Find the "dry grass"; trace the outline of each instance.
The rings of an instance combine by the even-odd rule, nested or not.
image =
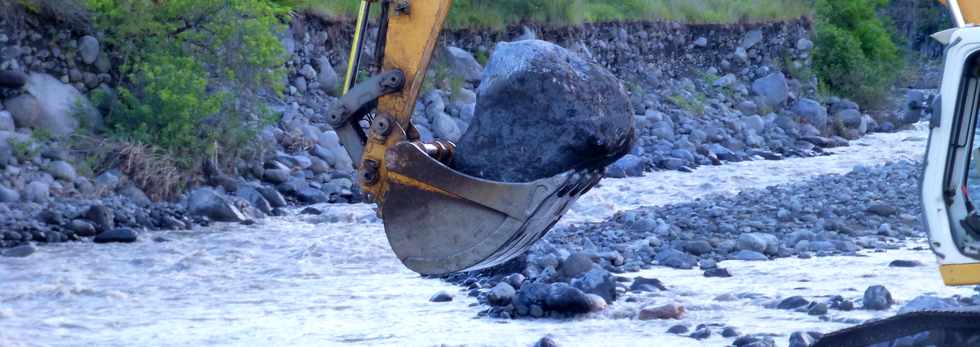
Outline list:
[[[150,145],[114,139],[107,139],[84,136],[77,136],[73,142],[73,150],[79,157],[86,158],[84,165],[94,175],[113,169],[118,169],[128,177],[130,181],[142,190],[154,201],[167,201],[175,199],[185,188],[201,180],[200,175],[180,170],[177,161],[170,154],[165,151]]]

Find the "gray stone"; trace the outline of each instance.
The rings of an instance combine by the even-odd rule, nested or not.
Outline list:
[[[816,337],[812,333],[806,332],[795,332],[790,335],[789,341],[789,347],[809,347],[813,345],[816,341]]]
[[[863,298],[863,308],[867,310],[885,310],[891,307],[894,301],[889,291],[884,286],[876,285],[868,288],[865,292]]]
[[[490,290],[487,296],[488,303],[493,306],[505,306],[511,304],[516,294],[516,290],[509,284],[504,282],[500,282]]]
[[[746,250],[761,253],[765,252],[767,248],[767,244],[765,239],[760,234],[754,233],[747,233],[739,235],[736,244],[739,250]]]
[[[98,232],[104,232],[114,228],[114,214],[113,210],[108,208],[103,205],[93,205],[84,213],[85,218],[93,222]]]
[[[606,177],[620,178],[631,177],[638,177],[642,176],[648,164],[647,160],[636,155],[628,154],[607,167]]]
[[[702,48],[707,46],[708,42],[707,38],[703,37],[698,37],[693,43],[694,46],[698,47],[702,47]]]
[[[80,93],[75,87],[64,83],[48,74],[38,73],[31,73],[26,88],[28,92],[6,101],[5,105],[11,113],[17,127],[28,127],[34,129],[44,129],[56,136],[66,136],[72,133],[82,124],[93,129],[101,128],[103,123],[101,117],[85,96]]]
[[[855,109],[845,109],[835,114],[835,120],[845,127],[855,129],[861,127],[863,115],[857,110]]]
[[[135,242],[138,238],[138,234],[135,230],[128,228],[117,228],[97,234],[93,240],[96,243],[128,243]]]
[[[263,196],[269,203],[273,208],[282,208],[287,206],[287,203],[285,199],[275,188],[262,186],[264,187],[258,187],[256,188]]]
[[[528,40],[511,43],[500,42],[492,55],[479,88],[475,119],[458,144],[455,160],[456,168],[465,173],[488,179],[513,182],[525,182],[552,176],[594,160],[603,160],[595,165],[606,165],[626,154],[633,135],[633,113],[632,106],[619,80],[599,65],[588,62],[561,47],[544,41]]]
[[[2,255],[6,257],[17,257],[21,258],[30,256],[37,251],[37,247],[30,243],[10,248],[11,249],[3,250]]]
[[[762,261],[769,260],[767,256],[761,253],[756,251],[745,250],[741,250],[734,254],[733,259],[737,260],[748,261]]]
[[[270,183],[276,184],[280,184],[284,183],[288,181],[290,177],[290,171],[287,169],[266,169],[263,174],[263,180]]]
[[[944,299],[928,295],[922,295],[915,298],[900,308],[898,314],[902,314],[917,311],[923,311],[927,310],[930,311],[943,310],[960,306],[954,299]]]
[[[19,202],[21,198],[20,194],[16,190],[10,189],[0,185],[0,203],[12,203]]]
[[[243,185],[235,192],[235,195],[248,201],[251,206],[265,214],[268,215],[272,214],[272,207],[268,201],[258,190],[251,186]]]
[[[444,113],[440,112],[434,116],[433,123],[433,128],[434,134],[437,138],[446,139],[453,141],[457,141],[462,136],[462,132],[453,118]]]
[[[809,124],[812,125],[822,132],[827,127],[827,112],[825,107],[817,101],[807,98],[803,98],[798,101],[794,107],[794,112]]]
[[[24,199],[31,202],[42,203],[47,201],[50,197],[50,186],[46,183],[39,181],[33,181],[26,186],[24,193]]]
[[[430,297],[429,301],[432,302],[448,302],[453,300],[453,296],[451,293],[444,291],[439,291]]]
[[[789,88],[784,74],[780,72],[776,72],[756,80],[752,84],[752,90],[755,94],[760,96],[762,101],[763,101],[770,106],[778,106],[782,104],[787,100],[789,93]]]
[[[739,45],[739,47],[746,49],[751,48],[763,40],[763,34],[761,30],[753,30],[744,34],[742,39]]]
[[[143,191],[143,190],[133,184],[129,184],[119,190],[119,194],[130,199],[134,203],[139,206],[146,207],[153,203],[151,200]]]
[[[455,75],[462,77],[466,82],[480,82],[483,71],[483,67],[476,60],[472,54],[462,49],[456,47],[448,46],[443,53],[444,61]]]
[[[629,290],[632,292],[654,292],[667,290],[663,283],[658,279],[652,278],[636,277],[631,285],[630,284]]]
[[[82,37],[79,41],[79,45],[78,49],[82,60],[85,64],[93,64],[98,57],[101,50],[100,43],[95,37],[88,35]]]
[[[318,60],[319,69],[318,80],[320,87],[325,92],[330,95],[337,95],[339,91],[338,88],[340,85],[340,79],[329,60],[326,56],[322,56]]]
[[[91,237],[96,235],[97,231],[94,225],[86,220],[76,219],[71,221],[69,227],[77,236],[84,237]]]
[[[46,171],[56,178],[69,182],[74,182],[77,175],[75,169],[68,163],[61,160],[51,162],[46,168]]]
[[[6,71],[0,70],[0,88],[18,89],[23,87],[26,83],[27,79],[26,75],[22,72],[18,71]],[[2,60],[1,56],[0,60]]]
[[[598,295],[606,302],[612,302],[617,298],[616,287],[616,282],[611,273],[599,267],[593,267],[593,269],[578,278],[573,279],[570,285],[586,293]]]
[[[801,51],[808,51],[812,49],[814,44],[812,41],[806,38],[801,38],[797,41],[796,46],[796,48]]]
[[[210,188],[199,188],[194,190],[188,195],[187,202],[187,210],[192,215],[206,217],[212,220],[220,222],[241,222],[247,219],[237,207],[222,194]]]
[[[809,305],[810,302],[804,298],[800,296],[791,296],[780,301],[776,307],[777,309],[791,310],[803,307]]]
[[[545,309],[562,313],[575,314],[587,313],[592,311],[594,307],[594,302],[587,294],[576,288],[570,287],[568,284],[559,282],[560,283],[553,283],[548,291],[544,304]]]
[[[310,65],[309,64],[305,64],[301,69],[299,73],[309,81],[313,81],[317,79],[317,73],[315,69]]]
[[[692,269],[697,263],[697,259],[691,255],[672,248],[667,248],[657,253],[656,258],[659,264],[670,267],[680,269]]]
[[[562,276],[566,278],[572,278],[577,277],[591,270],[594,264],[589,254],[580,252],[569,255],[564,261],[562,261],[558,269]]]
[[[752,115],[742,118],[742,123],[744,128],[751,130],[756,133],[762,132],[765,128],[765,122],[760,115]]]
[[[0,111],[0,131],[15,131],[16,129],[15,123],[12,114],[8,111]]]

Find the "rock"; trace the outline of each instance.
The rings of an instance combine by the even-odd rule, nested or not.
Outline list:
[[[749,261],[762,261],[769,260],[767,256],[761,253],[755,251],[745,250],[741,250],[736,253],[732,258],[736,260]]]
[[[78,46],[79,53],[82,60],[85,64],[94,64],[101,51],[100,43],[95,37],[88,35],[82,37],[79,41]]]
[[[811,303],[810,307],[807,310],[808,315],[816,316],[820,316],[828,313],[828,305],[824,303]]]
[[[42,73],[31,73],[26,86],[27,93],[5,101],[5,105],[11,113],[17,126],[35,129],[45,129],[55,136],[66,136],[72,133],[82,124],[93,129],[98,129],[102,127],[102,118],[84,95],[72,86],[64,83],[50,75]]]
[[[19,202],[21,198],[20,194],[16,191],[5,187],[0,184],[0,203],[14,203]]]
[[[432,302],[448,302],[453,300],[453,295],[450,293],[446,291],[439,291],[430,297],[429,301]]]
[[[748,335],[737,338],[732,344],[733,346],[738,347],[775,347],[776,345],[774,341],[771,337],[767,336],[757,335]]]
[[[890,293],[884,286],[876,285],[868,288],[865,292],[863,298],[863,308],[867,310],[885,310],[891,307],[894,302]]]
[[[697,259],[691,255],[672,248],[667,248],[657,253],[656,258],[657,262],[661,265],[679,269],[692,269],[697,263]]]
[[[780,301],[776,307],[779,309],[791,310],[803,307],[809,305],[810,302],[804,298],[800,296],[791,296]]]
[[[490,290],[487,296],[488,303],[494,306],[503,306],[510,305],[516,294],[516,290],[509,284],[504,282],[500,282]]]
[[[616,298],[616,282],[611,273],[599,267],[593,267],[590,271],[578,278],[573,279],[570,284],[574,287],[588,294],[595,294],[602,298],[606,302],[613,302]]]
[[[827,128],[827,112],[825,107],[817,101],[807,98],[803,98],[798,101],[794,107],[795,113],[808,123],[812,125],[819,130],[822,131]]]
[[[766,241],[760,234],[754,233],[747,233],[739,235],[736,244],[739,250],[744,250],[757,252],[762,254],[767,249],[767,245]]]
[[[138,237],[138,233],[132,229],[126,228],[117,228],[97,234],[93,240],[96,243],[131,243],[136,241]]]
[[[64,223],[64,219],[61,213],[55,211],[51,209],[45,209],[38,214],[38,219],[46,224],[51,225],[61,225]]]
[[[707,46],[708,42],[707,38],[706,38],[702,36],[700,37],[698,37],[693,43],[694,46],[703,48]]]
[[[687,333],[689,331],[689,327],[687,325],[683,324],[678,324],[671,326],[667,331],[667,333],[674,334],[678,334],[678,335]]]
[[[797,41],[796,45],[796,49],[802,51],[808,51],[812,49],[814,44],[812,41],[806,38],[801,38]]]
[[[841,125],[847,128],[854,129],[861,127],[863,121],[863,116],[858,110],[854,109],[844,109],[834,115],[835,120]]]
[[[728,87],[732,85],[737,81],[737,77],[734,74],[728,73],[714,81],[712,84],[715,87]]]
[[[483,71],[483,67],[476,60],[472,54],[462,49],[448,45],[443,52],[444,61],[449,67],[453,74],[461,77],[467,82],[475,83],[480,82]]]
[[[885,217],[893,215],[897,213],[897,209],[893,206],[882,204],[873,204],[866,209],[866,212],[874,214]]]
[[[574,278],[590,271],[593,267],[593,262],[589,254],[581,252],[570,254],[564,261],[562,261],[558,269],[564,278]]]
[[[447,114],[441,112],[436,114],[433,121],[433,129],[435,137],[442,139],[447,139],[453,141],[457,141],[462,136],[462,132],[459,128],[455,120]]]
[[[75,172],[75,168],[66,162],[62,160],[58,160],[50,163],[44,170],[49,173],[56,178],[63,180],[67,182],[74,182],[77,175]]]
[[[784,74],[780,72],[776,72],[756,80],[752,83],[751,90],[757,95],[761,96],[761,100],[770,106],[778,106],[784,103],[788,97],[789,93],[789,88]]]
[[[538,340],[532,347],[558,347],[559,345],[553,338],[549,336],[545,336]]]
[[[322,190],[315,188],[306,186],[308,187],[303,187],[297,190],[294,194],[299,200],[301,202],[307,204],[313,204],[324,203],[329,202],[329,198]]]
[[[643,176],[644,171],[648,164],[647,160],[632,154],[627,154],[606,168],[606,177],[618,178],[633,177],[638,177]]]
[[[339,91],[338,87],[340,86],[340,79],[327,56],[321,56],[318,60],[319,71],[318,76],[318,81],[321,89],[329,95],[337,96]]]
[[[711,268],[713,269],[708,269],[703,273],[704,277],[708,277],[725,278],[732,277],[731,273],[726,269],[724,268]]]
[[[114,228],[114,212],[110,209],[102,205],[91,205],[84,215],[85,218],[93,222],[98,232],[104,232]]]
[[[591,312],[595,307],[594,300],[585,293],[578,289],[571,287],[564,283],[558,283],[552,284],[544,303],[547,310],[571,314],[578,314]]]
[[[251,206],[269,216],[272,212],[272,206],[264,196],[254,187],[246,185],[242,185],[236,190],[235,195],[248,201]]]
[[[11,113],[7,111],[0,111],[0,131],[15,131],[16,128],[13,117]]]
[[[95,226],[91,223],[84,220],[76,219],[71,222],[69,229],[73,231],[77,236],[84,237],[91,237],[96,235],[97,233]]]
[[[829,304],[830,308],[843,311],[850,311],[854,309],[854,305],[852,301],[844,299],[844,298],[838,295],[833,297],[829,300]]]
[[[747,49],[751,48],[763,40],[763,34],[761,30],[751,30],[743,35],[743,37],[739,45],[740,48]]]
[[[924,266],[924,264],[918,261],[912,260],[893,260],[889,265],[889,267],[909,268],[913,267],[917,267]]]
[[[15,89],[21,88],[26,84],[27,80],[27,76],[23,72],[17,71],[6,71],[0,70],[0,88]]]
[[[269,203],[271,207],[276,208],[282,208],[287,206],[287,203],[284,197],[275,189],[271,187],[258,187],[256,188],[263,196]]]
[[[544,41],[527,40],[512,43],[502,42],[498,44],[484,73],[484,79],[479,87],[475,118],[458,144],[455,160],[456,168],[465,173],[492,180],[515,182],[525,182],[555,175],[594,160],[602,160],[591,165],[605,165],[618,159],[627,153],[633,137],[633,111],[629,98],[618,79],[599,65],[588,62],[561,47]]]
[[[655,278],[650,278],[638,277],[634,279],[634,280],[629,289],[632,292],[652,292],[663,291],[667,290],[667,289],[660,280]]]
[[[287,169],[280,168],[278,169],[266,169],[263,174],[263,180],[270,183],[275,184],[280,184],[284,183],[288,181],[290,177],[290,171]]]
[[[649,306],[641,308],[638,315],[638,320],[654,320],[675,319],[679,319],[684,315],[686,311],[684,307],[678,304],[671,303],[669,304],[658,306]]]
[[[813,335],[815,333],[803,332],[795,332],[790,335],[789,341],[789,347],[809,347],[813,345],[818,337]]]
[[[721,333],[721,336],[727,338],[735,337],[739,335],[738,331],[733,327],[728,326],[723,329]]]
[[[223,222],[242,222],[247,219],[237,207],[222,194],[210,188],[197,188],[188,195],[187,202],[187,211],[192,215],[206,217],[214,221]]]
[[[47,201],[50,196],[49,185],[46,183],[38,181],[34,181],[27,185],[24,194],[24,199],[31,202],[42,203]]]
[[[5,257],[16,257],[20,258],[27,257],[31,255],[37,251],[37,247],[30,243],[10,248],[2,251],[2,255]]]
[[[711,332],[709,328],[705,327],[701,327],[688,336],[694,339],[701,340],[709,338],[711,336]]]

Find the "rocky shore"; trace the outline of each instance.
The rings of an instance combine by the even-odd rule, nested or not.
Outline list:
[[[713,196],[688,203],[638,209],[619,213],[603,222],[556,228],[524,257],[501,267],[480,272],[454,275],[447,277],[485,305],[479,314],[497,318],[561,318],[605,310],[611,303],[624,301],[638,304],[640,309],[626,313],[632,320],[664,320],[683,318],[686,313],[683,305],[648,299],[646,294],[670,291],[671,285],[655,278],[631,277],[622,274],[660,267],[698,271],[705,277],[725,278],[733,275],[720,263],[727,260],[764,261],[789,257],[805,259],[835,256],[859,256],[862,251],[876,252],[905,247],[908,241],[925,237],[921,226],[917,189],[919,162],[899,162],[877,167],[859,167],[849,174],[822,176],[807,182],[746,191],[733,195]],[[825,292],[825,298],[784,297],[769,303],[771,309],[796,311],[802,315],[825,316],[834,311],[867,310],[887,310],[895,303],[886,287],[870,286],[858,297]],[[977,297],[942,298],[923,296],[904,304],[902,311],[929,308],[933,309],[978,304]],[[699,339],[716,334],[733,338],[739,336],[738,328],[704,322],[704,326],[672,327],[669,332]],[[744,330],[734,345],[769,346],[772,340]],[[926,266],[920,262],[897,259],[889,265],[897,271],[904,267]],[[811,342],[820,334],[800,333],[790,339]]]

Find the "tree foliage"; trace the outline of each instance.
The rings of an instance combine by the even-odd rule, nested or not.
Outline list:
[[[222,151],[222,159],[234,159],[267,116],[261,96],[281,93],[285,76],[285,51],[278,37],[286,29],[281,19],[284,8],[263,0],[86,0],[95,24],[104,34],[104,40],[113,50],[123,82],[112,101],[107,120],[115,133],[140,142],[156,145],[185,160],[184,165],[188,167],[207,156]]]
[[[814,54],[815,68],[822,82],[834,93],[852,98],[867,106],[873,107],[882,105],[889,90],[899,76],[903,68],[903,60],[891,34],[876,13],[878,8],[887,4],[887,0],[817,0],[816,5],[816,48]]]

